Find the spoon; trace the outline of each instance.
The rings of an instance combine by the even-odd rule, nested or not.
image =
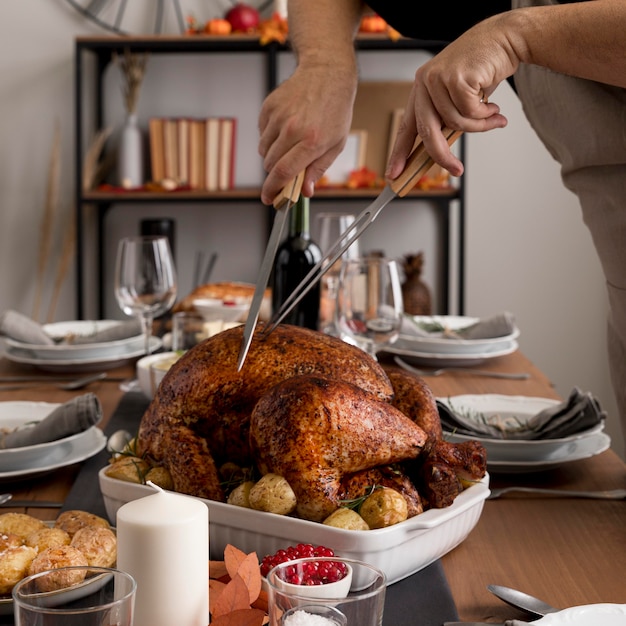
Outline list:
[[[37,384],[33,384],[26,381],[19,382],[17,381],[13,384],[0,386],[0,391],[5,391],[22,389],[26,389],[43,385],[49,384],[57,388],[65,390],[76,390],[81,389],[93,382],[106,378],[108,374],[104,373],[93,374],[75,379],[67,382],[59,383],[55,383],[44,380]]]
[[[121,452],[133,438],[130,432],[122,429],[116,431],[108,438],[106,446],[107,452],[112,453]]]
[[[489,591],[508,604],[525,612],[536,617],[542,617],[550,613],[555,613],[561,610],[550,605],[537,598],[520,591],[507,587],[496,585],[488,585],[487,588]]]
[[[7,505],[9,507],[26,507],[31,508],[35,507],[40,508],[61,508],[64,504],[61,502],[44,501],[30,500],[13,500],[13,495],[10,493],[0,494],[0,507]]]

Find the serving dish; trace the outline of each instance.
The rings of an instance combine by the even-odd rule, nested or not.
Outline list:
[[[250,305],[250,298],[239,297],[232,300],[225,301],[221,299],[213,298],[199,298],[192,301],[193,306],[198,313],[207,321],[214,321],[233,322],[245,320],[246,315]]]
[[[582,605],[569,608],[553,613],[547,615],[533,622],[533,624],[544,626],[601,626],[624,626],[626,623],[626,604],[620,604],[600,603],[602,604]]]
[[[83,432],[74,436],[61,447],[62,453],[59,457],[35,459],[26,467],[19,469],[0,471],[0,483],[34,478],[87,459],[101,451],[106,446],[106,438],[101,429],[95,425]]]
[[[403,522],[387,528],[365,531],[344,530],[305,520],[248,509],[214,501],[204,500],[209,509],[209,539],[212,558],[221,559],[227,545],[231,544],[247,553],[255,551],[260,559],[286,546],[306,542],[332,548],[337,556],[364,561],[382,570],[391,584],[409,576],[435,561],[464,541],[479,520],[485,500],[489,494],[489,474],[458,495],[451,506],[441,509],[432,509]],[[152,494],[153,490],[149,486],[117,480],[106,476],[104,467],[98,472],[99,483],[110,522],[115,523],[117,511],[124,503]]]
[[[125,354],[128,350],[128,346],[135,346],[142,341],[142,335],[138,334],[132,337],[111,341],[96,343],[87,343],[71,344],[59,343],[52,345],[42,345],[25,343],[6,337],[5,342],[8,347],[22,351],[33,358],[40,359],[87,359],[100,358]],[[114,328],[124,323],[116,320],[100,320],[94,321],[80,320],[82,321],[61,322],[43,325],[43,329],[51,338],[60,340],[70,334],[87,337],[95,333]]]
[[[168,351],[143,357],[137,361],[136,366],[137,379],[141,390],[148,399],[152,399],[156,390],[162,379],[169,369],[169,366],[181,355],[173,351]],[[159,367],[162,363],[163,367]]]
[[[0,472],[28,469],[35,463],[52,463],[60,461],[68,454],[72,446],[84,433],[82,432],[58,440],[16,448],[0,449]],[[27,427],[34,422],[40,422],[61,405],[60,404],[41,402],[19,401],[0,402],[0,431],[7,432]]]
[[[105,356],[97,356],[82,358],[39,358],[30,354],[28,350],[8,346],[5,341],[4,350],[4,355],[8,360],[18,363],[32,365],[44,371],[67,373],[97,371],[111,369],[122,366],[132,360],[144,355],[145,350],[143,337],[138,337],[123,346],[117,354]],[[154,352],[162,347],[162,340],[157,337],[150,337],[150,351]]]

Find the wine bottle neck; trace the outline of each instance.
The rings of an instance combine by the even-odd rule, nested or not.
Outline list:
[[[291,208],[290,219],[289,236],[294,237],[298,236],[306,239],[310,239],[310,214],[309,199],[301,195],[298,200]]]

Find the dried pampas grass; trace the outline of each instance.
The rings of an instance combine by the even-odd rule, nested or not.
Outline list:
[[[113,61],[121,69],[124,80],[123,93],[126,109],[128,113],[135,113],[142,83],[144,78],[148,57],[148,53],[140,54],[132,53],[125,48],[123,57],[114,52],[113,57]]]

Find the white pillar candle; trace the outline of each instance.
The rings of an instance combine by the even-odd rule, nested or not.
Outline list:
[[[208,506],[201,501],[191,497],[164,491],[155,486],[158,490],[155,494],[126,503],[117,511],[118,568],[129,573],[135,578],[137,585],[134,626],[207,626],[209,622],[208,588],[209,534]]]

